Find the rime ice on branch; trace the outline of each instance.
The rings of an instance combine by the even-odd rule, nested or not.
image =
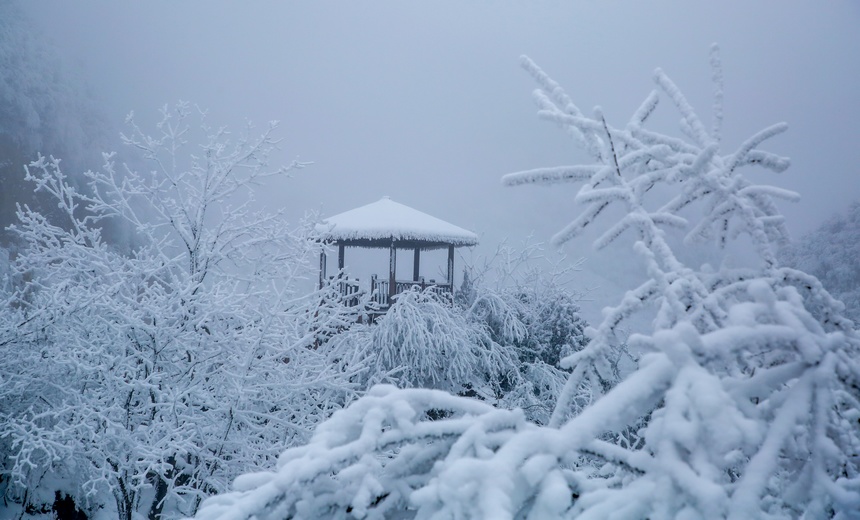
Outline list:
[[[249,190],[257,183],[286,170],[268,167],[267,158],[277,143],[271,126],[258,137],[229,135],[224,129],[213,129],[202,119],[203,141],[192,146],[196,111],[181,103],[174,110],[165,109],[155,137],[142,132],[132,121],[126,143],[141,151],[151,170],[121,172],[107,153],[102,171],[89,173],[93,188],[89,195],[71,186],[58,161],[41,157],[28,167],[28,177],[58,208],[50,217],[26,206],[19,207],[15,232],[21,244],[10,271],[16,283],[0,285],[0,300],[6,304],[0,318],[0,464],[4,497],[27,508],[47,491],[53,501],[54,484],[89,511],[114,510],[120,520],[192,515],[202,498],[226,489],[233,477],[253,467],[263,467],[288,445],[306,441],[315,425],[351,397],[350,373],[313,345],[315,331],[332,327],[341,316],[315,294],[298,293],[314,246],[307,226],[292,230],[277,216],[253,212]],[[103,240],[98,222],[109,217],[124,219],[135,232],[133,254],[124,254]]]
[[[623,205],[625,215],[602,234],[594,245],[601,249],[630,229],[636,236],[635,250],[645,261],[650,279],[609,310],[586,348],[562,361],[574,371],[556,407],[551,425],[559,426],[589,398],[595,403],[563,427],[568,428],[629,385],[629,378],[601,398],[608,385],[607,371],[618,348],[617,328],[624,319],[649,304],[659,307],[653,337],[635,336],[629,342],[648,353],[634,375],[657,371],[660,363],[644,361],[662,355],[673,363],[675,374],[655,387],[642,389],[663,404],[653,411],[643,407],[638,424],[644,444],[637,454],[649,453],[656,464],[642,477],[664,476],[653,483],[665,493],[642,514],[661,516],[695,511],[705,517],[757,517],[765,512],[792,517],[801,511],[814,516],[829,508],[839,510],[857,502],[856,420],[858,366],[851,360],[857,348],[857,335],[815,278],[778,266],[774,251],[788,236],[773,199],[795,200],[798,195],[779,188],[754,184],[743,176],[743,166],[759,166],[778,173],[788,168],[789,160],[758,148],[764,141],[788,129],[784,123],[765,128],[728,153],[721,151],[723,84],[718,48],[711,51],[714,86],[714,122],[710,132],[673,81],[659,68],[653,77],[657,86],[623,128],[611,127],[598,107],[590,118],[582,113],[555,82],[526,57],[522,64],[540,85],[535,95],[542,117],[563,127],[593,157],[593,164],[538,169],[505,175],[505,185],[554,182],[583,182],[575,201],[586,206],[580,215],[553,238],[559,245],[579,234],[613,204]],[[722,247],[742,233],[749,236],[761,261],[758,269],[699,272],[679,261],[664,238],[663,227],[687,228],[687,241],[715,241]],[[645,129],[644,125],[657,106],[662,93],[680,113],[682,139]],[[667,203],[654,204],[647,194],[661,183],[676,193]],[[699,222],[689,222],[679,214],[687,207],[701,207]],[[817,474],[816,492],[798,490],[811,474]],[[809,405],[802,414],[792,407],[800,401]],[[589,510],[583,497],[579,507]]]
[[[583,376],[607,383],[599,372],[585,374],[586,367],[607,354],[617,342],[616,327],[629,315],[657,300],[660,304],[658,328],[668,328],[689,319],[701,333],[721,328],[725,313],[709,294],[711,289],[676,258],[664,237],[663,227],[685,228],[689,224],[678,212],[696,203],[706,206],[703,217],[686,236],[689,241],[716,241],[723,247],[732,236],[745,232],[751,236],[766,270],[771,271],[775,267],[774,243],[787,239],[787,233],[771,197],[797,199],[796,194],[770,186],[753,185],[740,174],[739,165],[758,164],[777,172],[786,170],[788,159],[755,149],[762,141],[786,130],[785,124],[773,125],[752,137],[729,155],[719,155],[723,97],[719,53],[715,46],[710,56],[716,85],[714,131],[709,133],[680,90],[661,69],[655,71],[654,82],[682,114],[682,131],[689,139],[681,139],[649,131],[643,127],[658,105],[659,91],[651,91],[623,129],[608,125],[600,108],[595,108],[593,117],[586,117],[558,85],[526,56],[521,63],[541,87],[534,94],[541,117],[562,126],[594,159],[594,164],[543,168],[509,174],[501,180],[507,186],[553,182],[583,182],[575,200],[587,207],[579,216],[553,237],[553,243],[561,244],[580,234],[586,227],[593,226],[601,213],[614,203],[623,206],[625,215],[598,238],[594,247],[601,248],[616,240],[627,230],[632,230],[637,238],[636,250],[644,259],[651,279],[630,293],[609,315],[593,338],[589,348],[564,362],[567,367],[578,366],[568,388],[567,397],[559,403],[554,423],[558,424]],[[651,189],[665,183],[680,192],[668,202],[655,207],[646,197]]]
[[[795,199],[797,195],[777,188],[753,184],[742,175],[743,167],[755,165],[780,173],[789,161],[757,147],[786,129],[783,123],[766,128],[728,153],[721,152],[722,76],[717,48],[710,54],[716,86],[714,123],[709,131],[673,82],[659,69],[654,76],[659,92],[652,92],[623,129],[609,125],[598,108],[590,118],[577,108],[559,85],[525,57],[522,63],[541,88],[535,93],[542,117],[560,125],[592,156],[591,164],[538,169],[504,176],[505,184],[583,182],[576,200],[586,205],[582,213],[554,237],[560,244],[593,225],[610,204],[623,205],[625,216],[607,228],[596,244],[599,248],[632,231],[636,238],[634,248],[646,265],[651,279],[629,292],[590,335],[590,344],[562,361],[573,370],[548,428],[522,423],[518,414],[483,408],[479,404],[430,391],[380,389],[361,399],[321,427],[307,447],[286,452],[276,470],[237,481],[236,492],[205,501],[198,518],[413,518],[648,518],[655,519],[772,518],[855,518],[860,506],[860,339],[835,302],[814,277],[777,265],[773,248],[787,235],[773,198]],[[664,237],[664,226],[688,228],[688,240],[714,240],[724,245],[741,233],[749,235],[761,262],[757,268],[699,271],[680,262]],[[652,334],[632,336],[628,342],[642,352],[636,369],[620,381],[612,363],[620,350],[619,323],[649,304],[659,309]],[[660,134],[643,127],[663,93],[682,115],[681,137]],[[648,192],[659,184],[676,194],[667,202],[651,208]],[[699,221],[690,222],[678,213],[689,206],[703,209]]]

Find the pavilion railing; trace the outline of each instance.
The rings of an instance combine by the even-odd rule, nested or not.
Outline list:
[[[418,281],[410,280],[396,280],[394,295],[402,293],[415,288],[423,291],[427,290],[439,295],[450,297],[452,290],[451,284],[445,283],[438,283],[434,280],[425,281],[422,276]],[[379,306],[383,311],[391,305],[390,281],[386,280],[380,279],[374,274],[371,278],[371,300]]]
[[[453,293],[451,284],[437,282],[433,279],[426,281],[422,278],[417,281],[411,280],[396,280],[394,296],[415,288],[422,291],[430,291],[440,296],[450,298]],[[360,304],[362,293],[360,279],[343,277],[336,279],[330,276],[330,282],[336,284],[343,303],[346,307],[354,307]],[[390,282],[373,275],[370,282],[370,300],[380,312],[385,312],[391,304]]]
[[[344,306],[349,307],[354,307],[359,305],[361,294],[360,284],[358,279],[351,279],[341,276],[340,278],[330,277],[330,283],[335,284],[337,288]]]

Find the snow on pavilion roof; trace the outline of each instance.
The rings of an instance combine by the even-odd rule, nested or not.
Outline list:
[[[379,201],[329,217],[316,226],[322,240],[362,247],[388,247],[393,241],[405,247],[437,248],[449,245],[460,246],[471,246],[477,244],[479,237],[474,233],[394,201],[387,197],[382,197]]]

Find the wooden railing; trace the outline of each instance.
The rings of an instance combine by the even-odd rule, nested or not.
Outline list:
[[[428,290],[440,295],[452,295],[452,290],[451,285],[446,283],[438,283],[434,280],[425,281],[423,278],[418,281],[410,280],[406,281],[402,280],[396,280],[394,295],[402,293],[415,288],[422,290]],[[390,282],[387,280],[382,280],[373,275],[371,278],[371,301],[377,304],[383,313],[391,304]]]
[[[353,280],[346,278],[341,278],[338,282],[338,288],[343,300],[344,305],[348,307],[354,307],[358,305],[360,300],[360,286],[358,278]]]
[[[422,277],[419,281],[407,280],[396,280],[394,296],[412,289],[427,290],[441,296],[450,298],[452,294],[452,286],[447,283],[438,283],[434,280],[425,281]],[[330,283],[335,284],[341,297],[343,304],[348,307],[354,307],[360,305],[362,293],[360,280],[356,278],[352,279],[344,277],[337,279],[329,277]],[[378,310],[379,313],[385,313],[391,304],[390,282],[373,275],[370,282],[370,300]]]
[[[381,309],[387,309],[390,305],[389,299],[390,293],[389,289],[390,285],[388,280],[380,280],[374,274],[371,278],[371,301],[376,304]]]

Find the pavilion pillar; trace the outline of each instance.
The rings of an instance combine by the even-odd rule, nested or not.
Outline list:
[[[420,250],[417,246],[415,249],[414,247],[413,270],[413,281],[418,282],[419,280],[420,255]]]
[[[323,249],[320,254],[319,275],[319,289],[322,289],[324,285],[326,274],[326,261],[327,261],[325,249]]]
[[[338,247],[338,266],[339,272],[342,272],[344,268],[345,246],[344,244],[339,244]]]
[[[389,250],[390,255],[389,270],[389,306],[392,302],[393,298],[396,294],[396,249],[394,240],[392,240]]]
[[[447,273],[447,282],[449,285],[452,295],[454,291],[454,245],[449,245],[448,248]]]

